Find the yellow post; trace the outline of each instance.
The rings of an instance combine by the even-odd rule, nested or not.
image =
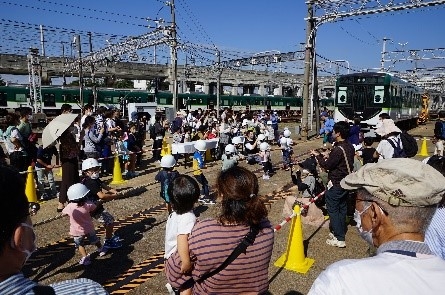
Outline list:
[[[113,174],[113,178],[110,184],[122,184],[126,182],[127,181],[123,179],[120,164],[118,154],[115,154],[114,161]]]
[[[210,149],[207,149],[205,155],[205,161],[208,162],[213,160],[213,158],[212,158]]]
[[[172,145],[168,144],[167,145],[166,155],[171,155],[172,154],[171,151],[171,146]]]
[[[27,172],[26,184],[25,191],[26,197],[27,195],[28,202],[37,202],[37,196],[35,182],[34,177],[33,166],[29,166]]]
[[[286,253],[285,253],[273,264],[278,267],[283,267],[286,269],[305,274],[310,268],[314,262],[314,259],[306,258],[304,253],[303,236],[301,219],[300,208],[297,204],[293,209],[296,215],[293,219],[290,230],[290,235],[289,235]]]
[[[421,152],[417,154],[420,156],[428,157],[429,156],[427,146],[427,140],[424,136],[422,143],[420,151]]]
[[[62,177],[62,169],[60,166],[58,173],[57,171],[56,176]]]
[[[163,138],[163,139],[161,151],[161,157],[167,154],[168,145],[166,139],[166,137]]]

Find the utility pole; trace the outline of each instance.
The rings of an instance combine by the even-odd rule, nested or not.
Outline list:
[[[218,59],[217,64],[217,117],[219,120],[220,110],[220,95],[221,79],[222,69],[220,66],[220,55],[221,55],[219,50],[217,48],[217,55]]]
[[[301,136],[306,139],[308,139],[308,113],[310,94],[309,88],[311,83],[310,82],[311,65],[313,45],[313,39],[312,32],[314,28],[313,11],[313,6],[312,2],[308,2],[307,5],[308,12],[307,19],[306,36],[305,57],[304,64],[305,62],[304,78],[303,99],[303,103],[301,123]]]
[[[40,36],[41,48],[42,52],[41,50],[41,56],[45,57],[46,53],[45,55],[45,43],[43,31],[43,25],[40,25]]]
[[[93,87],[92,85],[93,98],[94,108],[96,111],[97,107],[97,88],[95,76],[95,70],[94,63],[91,63],[91,75]],[[92,33],[90,32],[87,33],[89,40],[89,51],[91,55],[93,52],[92,37]]]
[[[78,50],[79,64],[79,100],[81,108],[83,108],[84,104],[83,97],[83,72],[82,65],[81,50],[81,46],[80,35],[75,35],[74,42]]]
[[[65,45],[64,47],[65,42],[63,41],[61,41],[62,49],[63,68],[62,77],[63,75],[63,86],[66,86],[67,85],[66,80],[66,69],[65,71],[66,67],[65,67],[67,60],[66,62],[65,55]]]
[[[171,48],[171,67],[173,90],[172,88],[173,98],[173,105],[174,113],[176,113],[178,109],[177,85],[177,43],[176,32],[175,9],[175,5],[174,0],[171,0],[170,4],[171,8],[171,15],[172,19],[171,30],[172,43]]]
[[[381,55],[381,64],[380,71],[385,71],[385,56],[387,52],[386,51],[386,41],[391,40],[385,37],[383,39],[383,47]]]

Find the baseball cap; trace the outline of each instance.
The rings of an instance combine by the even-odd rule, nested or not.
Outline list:
[[[340,183],[341,187],[348,190],[364,189],[374,196],[394,206],[404,206],[421,207],[434,205],[440,202],[445,192],[445,177],[439,172],[431,166],[416,160],[407,158],[392,158],[381,160],[377,163],[369,163],[365,165],[356,172],[349,175],[342,179]]]

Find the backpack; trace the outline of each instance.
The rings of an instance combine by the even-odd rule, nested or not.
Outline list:
[[[393,148],[393,154],[392,158],[407,158],[407,156],[404,150],[403,148],[402,150],[400,143],[401,143],[401,139],[386,139],[390,144]],[[394,141],[395,140],[397,141]]]
[[[400,144],[395,145],[394,141],[389,140],[390,143],[394,149],[394,153],[393,158],[400,158],[413,157],[417,154],[418,150],[418,147],[416,139],[412,136],[410,135],[406,132],[402,132],[400,135],[400,139],[403,147],[403,149],[400,148]]]
[[[177,177],[179,173],[177,171],[174,171],[170,172],[166,172],[166,177],[164,181],[163,188],[163,193],[162,198],[168,203],[170,203],[170,198],[168,194],[168,188],[171,182]]]

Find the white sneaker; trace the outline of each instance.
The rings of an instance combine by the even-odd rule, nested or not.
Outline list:
[[[174,295],[176,294],[172,287],[170,283],[168,283],[164,286],[167,288],[169,295]]]
[[[108,251],[108,247],[104,246],[102,248],[98,250],[100,258],[101,257],[102,257],[106,255]]]
[[[326,242],[328,245],[334,246],[340,248],[345,248],[346,246],[346,245],[345,241],[341,241],[337,240],[338,239],[334,237],[333,239],[331,238],[332,239],[327,239]]]
[[[84,266],[91,264],[90,256],[88,255],[86,256],[81,258],[80,262],[79,260],[79,265],[86,265]]]

